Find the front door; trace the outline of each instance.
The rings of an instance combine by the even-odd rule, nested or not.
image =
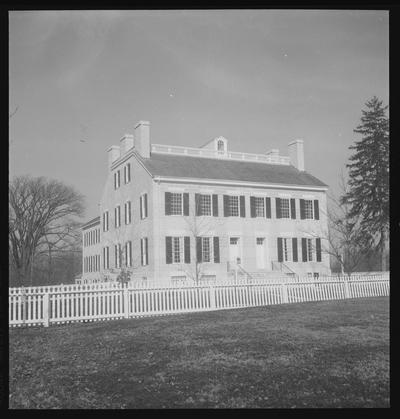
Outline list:
[[[257,268],[260,269],[264,269],[265,267],[265,238],[256,237],[256,254]]]
[[[230,262],[234,264],[238,263],[238,259],[239,259],[239,263],[241,263],[240,256],[239,238],[237,237],[231,237],[230,240],[229,254],[230,256]]]

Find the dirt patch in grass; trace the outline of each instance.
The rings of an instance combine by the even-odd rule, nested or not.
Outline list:
[[[307,303],[151,318],[146,318],[105,322],[10,330],[10,408],[232,408],[351,407],[389,407],[389,298],[372,298],[329,302]]]

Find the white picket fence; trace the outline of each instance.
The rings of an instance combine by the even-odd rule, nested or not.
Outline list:
[[[381,296],[389,296],[389,272],[376,275],[331,276],[316,278],[278,278],[271,280],[254,279],[228,280],[215,283],[196,285],[190,283],[176,286],[168,282],[153,281],[141,284],[127,284],[109,283],[85,285],[70,285],[18,288],[9,288],[9,327],[21,326],[48,325],[73,322],[93,321],[194,312],[270,305],[277,304]]]

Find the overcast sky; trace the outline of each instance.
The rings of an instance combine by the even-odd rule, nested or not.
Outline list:
[[[262,153],[276,147],[287,156],[287,143],[296,138],[304,139],[306,170],[330,185],[333,192],[337,192],[338,176],[350,154],[348,147],[358,137],[353,134],[366,101],[375,94],[387,104],[389,99],[389,53],[388,12],[382,11],[102,11],[10,12],[10,43],[10,112],[19,107],[10,120],[10,175],[27,174],[56,178],[76,187],[87,199],[87,219],[98,215],[98,206],[107,173],[107,147],[118,142],[124,133],[132,133],[137,120],[150,120],[151,142],[196,147],[217,136],[227,137],[230,150]]]

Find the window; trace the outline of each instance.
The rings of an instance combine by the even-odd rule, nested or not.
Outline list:
[[[183,260],[183,254],[182,237],[172,237],[172,259],[173,263],[181,263]]]
[[[131,267],[132,265],[132,242],[130,241],[128,241],[125,246],[125,263],[127,267]]]
[[[256,217],[264,217],[265,215],[265,201],[263,197],[255,197],[254,201],[255,203],[255,213]]]
[[[125,184],[129,183],[131,179],[131,167],[129,162],[124,168],[124,180]]]
[[[305,219],[313,219],[313,201],[311,200],[304,200],[304,211]]]
[[[228,206],[229,212],[229,216],[239,216],[239,197],[237,196],[228,196],[228,202],[229,208]]]
[[[115,259],[114,257],[115,263],[115,268],[120,268],[121,266],[121,244],[118,244],[114,246],[115,254]]]
[[[235,237],[231,237],[230,240],[230,244],[233,245],[237,245],[239,241],[239,238]]]
[[[281,201],[281,218],[290,218],[290,203],[289,199],[281,198],[280,203]]]
[[[185,285],[186,283],[186,276],[171,276],[171,284],[176,285]]]
[[[141,219],[147,218],[148,214],[147,207],[148,207],[147,202],[147,193],[145,193],[140,196],[140,215]]]
[[[141,239],[141,262],[142,266],[144,266],[148,265],[148,239],[147,237]]]
[[[318,272],[314,272],[313,277],[314,275],[314,279],[319,279],[319,273]]]
[[[120,170],[119,170],[115,172],[114,173],[114,189],[118,189],[120,186]]]
[[[264,238],[261,238],[257,237],[256,240],[256,244],[259,245],[263,245],[264,243]]]
[[[182,215],[183,213],[183,205],[182,194],[180,193],[171,193],[171,215]]]
[[[121,226],[121,210],[120,206],[117,206],[115,209],[115,227],[117,228]]]
[[[218,152],[221,152],[219,153],[226,151],[224,150],[225,148],[224,141],[222,140],[218,140],[217,144],[217,148]]]
[[[107,246],[105,247],[103,247],[103,268],[105,269],[109,269],[109,247]]]
[[[211,195],[200,195],[200,207],[201,215],[209,216],[213,215],[211,213]]]
[[[211,244],[212,242],[210,237],[202,237],[202,262],[212,262],[211,256],[212,254],[212,248],[211,250],[212,245]]]
[[[127,201],[125,204],[125,224],[130,224],[131,222],[131,201]]]
[[[103,214],[103,231],[108,231],[109,229],[109,212],[107,211],[106,210]]]

